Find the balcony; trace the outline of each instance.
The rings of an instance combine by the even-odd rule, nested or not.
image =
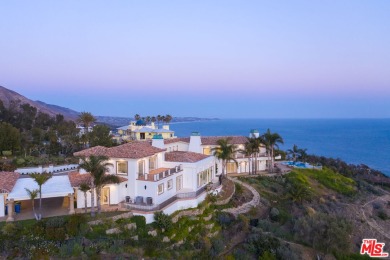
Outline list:
[[[247,159],[252,157],[250,156],[248,156],[244,154],[240,153],[236,153],[235,156],[236,159],[242,159],[246,158]],[[265,153],[258,153],[257,156],[257,158],[263,157],[267,157],[267,154]]]
[[[206,185],[195,191],[178,193],[165,201],[159,204],[152,204],[144,203],[144,198],[142,198],[142,202],[137,201],[139,202],[134,201],[130,202],[125,202],[123,203],[123,207],[130,210],[135,210],[146,211],[146,212],[163,210],[165,207],[178,200],[185,199],[191,199],[196,198],[200,195],[208,190],[208,185]],[[220,187],[221,186],[218,181],[217,183],[212,183],[210,187],[209,185],[209,190],[211,191]]]
[[[136,180],[146,181],[150,181],[155,182],[164,179],[182,171],[183,171],[183,169],[182,165],[179,165],[173,168],[159,168],[152,170],[148,173],[142,174],[139,173],[138,175],[138,179]]]

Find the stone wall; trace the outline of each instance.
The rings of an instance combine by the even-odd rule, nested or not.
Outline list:
[[[242,185],[248,189],[252,192],[254,196],[251,201],[248,202],[236,208],[231,208],[225,209],[222,211],[227,212],[232,214],[236,217],[240,214],[246,213],[249,212],[252,207],[257,207],[260,203],[260,194],[256,191],[257,190],[250,185],[240,181],[235,178],[233,178],[227,177],[231,180],[237,183]]]
[[[197,209],[185,210],[180,212],[172,218],[172,222],[175,223],[182,217],[185,216],[195,216],[203,214],[204,210],[204,208],[200,208],[202,209]]]

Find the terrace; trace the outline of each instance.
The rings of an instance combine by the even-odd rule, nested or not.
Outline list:
[[[138,179],[136,180],[149,181],[154,182],[159,181],[166,178],[171,176],[182,171],[183,171],[183,169],[182,165],[178,165],[173,168],[159,168],[152,170],[148,173],[143,174],[141,173],[138,174]]]

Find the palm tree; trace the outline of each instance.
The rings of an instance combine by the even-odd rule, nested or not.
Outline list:
[[[299,158],[299,159],[303,161],[304,163],[306,160],[308,155],[306,151],[308,150],[305,148],[303,149],[299,149],[299,155],[300,153]]]
[[[96,122],[96,118],[89,112],[81,112],[77,120],[79,122],[77,123],[82,123],[87,132],[89,131],[89,127],[90,127],[92,123]]]
[[[168,124],[172,121],[173,117],[169,114],[168,113],[165,117],[165,122]]]
[[[137,113],[134,117],[135,120],[137,121],[141,119],[141,116],[138,114]]]
[[[160,121],[162,120],[162,116],[161,115],[157,115],[157,119],[158,127],[159,128]]]
[[[253,149],[252,145],[248,140],[244,145],[244,149],[239,150],[237,151],[245,155],[248,159],[248,173],[251,174],[253,173],[253,169],[251,167],[251,162],[253,155]]]
[[[254,156],[254,174],[257,174],[257,158],[260,151],[261,138],[247,138],[248,140],[249,145],[252,147],[252,152]]]
[[[39,190],[38,189],[30,190],[27,188],[25,188],[25,189],[29,196],[31,200],[32,204],[33,212],[36,219],[37,220],[39,219],[35,211],[35,203],[34,203],[39,193]]]
[[[95,204],[94,206],[95,198],[96,182],[98,184],[102,182],[100,180],[96,181],[95,179],[96,177],[98,178],[105,174],[108,170],[108,166],[112,165],[113,164],[107,162],[108,158],[109,157],[101,156],[91,156],[87,159],[83,158],[83,162],[78,166],[90,173],[91,177],[90,185],[91,193],[91,216],[94,217],[95,215],[95,208],[94,210]],[[100,201],[98,196],[97,201],[98,206],[100,202]],[[96,195],[100,196],[100,193]],[[96,191],[97,193],[100,191]]]
[[[151,121],[151,118],[152,117],[148,116],[146,118],[146,122],[148,125]]]
[[[279,148],[278,144],[283,144],[284,142],[281,136],[277,133],[271,133],[270,128],[269,130],[268,128],[266,133],[262,135],[261,140],[265,145],[267,149],[268,153],[268,156],[271,157],[271,163],[269,166],[269,171],[272,172],[273,172],[274,166],[274,147]]]
[[[163,125],[166,121],[166,117],[165,116],[161,116],[161,120],[163,123]]]
[[[39,195],[40,199],[39,206],[39,212],[38,219],[39,221],[42,217],[42,188],[43,184],[47,182],[53,175],[51,173],[47,173],[45,172],[41,174],[37,173],[30,174],[31,178],[33,178],[36,183],[38,184],[39,188]]]
[[[157,117],[153,116],[151,118],[151,122],[155,123],[157,119],[155,118]]]
[[[300,152],[300,150],[296,144],[294,144],[292,149],[288,149],[287,152],[290,156],[291,155],[294,162],[296,161]]]
[[[120,181],[119,177],[115,175],[109,174],[105,174],[105,170],[101,169],[95,173],[93,177],[94,181],[94,184],[96,188],[97,200],[97,204],[98,214],[102,213],[101,212],[101,191],[103,187],[107,184],[112,183],[119,183]]]
[[[238,164],[234,156],[237,150],[237,149],[236,145],[232,144],[229,143],[231,139],[232,138],[227,138],[225,139],[221,139],[217,140],[217,143],[218,147],[212,148],[213,154],[217,158],[222,161],[222,176],[225,176],[226,166],[228,161],[234,161],[238,166]]]
[[[85,213],[87,213],[87,192],[91,190],[91,189],[88,183],[81,183],[79,187],[79,190],[83,192],[84,193],[84,197],[85,201],[84,200],[85,208],[84,206],[85,210]]]

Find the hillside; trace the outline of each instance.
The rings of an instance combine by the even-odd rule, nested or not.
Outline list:
[[[50,105],[40,101],[35,101],[31,100],[20,94],[4,87],[0,86],[0,99],[3,103],[6,108],[8,108],[13,104],[17,103],[22,104],[28,104],[33,107],[37,108],[37,110],[47,114],[54,117],[58,114],[64,115],[65,119],[69,120],[73,120],[77,118],[78,112],[72,110],[67,108],[59,107],[61,106]]]
[[[3,103],[7,109],[13,103],[18,103],[22,104],[26,103],[38,109],[37,110],[50,115],[50,116],[54,116],[58,114],[62,114],[67,120],[76,120],[80,112],[67,108],[56,105],[50,104],[40,101],[34,101],[16,92],[1,86],[0,87],[0,99]],[[129,117],[101,116],[95,116],[98,122],[109,126],[112,128],[114,128],[126,125],[135,118]],[[216,118],[210,118],[188,117],[174,117],[172,122],[187,122],[196,121],[219,120]]]

